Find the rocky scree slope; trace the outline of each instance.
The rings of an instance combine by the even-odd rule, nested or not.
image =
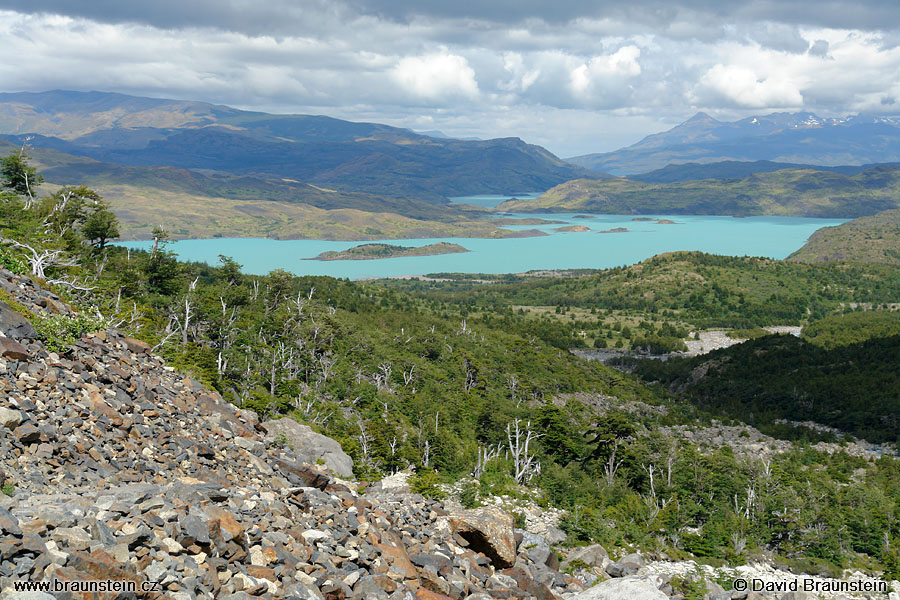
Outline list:
[[[72,308],[28,279],[0,268],[0,285],[8,302],[0,304],[0,466],[9,496],[0,494],[0,595],[4,598],[50,598],[46,594],[14,592],[15,582],[70,582],[107,579],[157,583],[157,591],[106,597],[247,599],[252,597],[318,599],[367,598],[530,598],[549,599],[569,597],[585,589],[585,580],[557,572],[558,558],[542,538],[513,528],[513,517],[497,509],[457,510],[403,490],[376,484],[360,495],[354,483],[338,480],[301,461],[316,457],[336,470],[347,470],[349,458],[330,441],[287,419],[260,424],[253,412],[240,410],[163,363],[144,343],[109,330],[87,334],[62,355],[49,351],[28,322],[10,304],[37,314],[72,313]],[[95,598],[90,593],[64,592],[56,598]],[[292,449],[285,439],[304,445]]]

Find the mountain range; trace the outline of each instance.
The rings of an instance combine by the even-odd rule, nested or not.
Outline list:
[[[502,211],[577,211],[628,214],[655,213],[859,217],[899,207],[900,120],[866,115],[831,120],[808,113],[777,113],[724,123],[702,113],[671,129],[614,152],[581,156],[563,161],[545,149],[514,138],[483,140],[449,138],[437,131],[422,133],[381,124],[351,122],[324,116],[267,114],[201,102],[147,98],[102,92],[49,92],[0,94],[0,153],[8,153],[24,144],[49,185],[90,185],[110,201],[128,238],[146,238],[154,226],[165,222],[176,237],[241,236],[364,240],[413,237],[504,237],[503,223],[484,221],[485,210],[452,203],[453,196],[550,190],[536,200],[510,202],[498,207]],[[627,179],[606,173],[628,174]]]
[[[631,175],[661,169],[671,164],[690,163],[713,163],[723,161],[770,161],[824,166],[855,165],[900,161],[900,118],[861,115],[844,118],[822,118],[810,113],[774,113],[769,115],[750,117],[733,122],[722,122],[702,112],[670,130],[648,136],[635,144],[612,152],[582,155],[566,159],[572,164],[618,175]]]
[[[280,115],[246,111],[208,103],[145,98],[102,92],[53,91],[49,92],[0,94],[0,133],[16,145],[29,138],[31,146],[51,149],[101,162],[130,166],[166,166],[205,170],[290,183],[297,182],[349,192],[407,198],[445,205],[447,197],[484,193],[504,193],[542,190],[572,178],[598,176],[582,168],[562,161],[547,150],[515,138],[474,141],[432,137],[381,124],[350,122],[323,116],[303,115]]]

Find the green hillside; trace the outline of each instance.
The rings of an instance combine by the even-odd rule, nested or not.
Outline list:
[[[686,396],[694,403],[708,410],[763,427],[779,419],[798,421],[812,421],[837,428],[873,442],[894,442],[900,440],[900,374],[897,358],[900,354],[900,336],[873,339],[865,342],[826,349],[792,336],[768,336],[691,359],[672,359],[668,361],[642,361],[636,372],[646,380],[661,382],[670,389]]]
[[[900,265],[900,210],[888,210],[875,215],[859,218],[835,227],[822,228],[814,233],[803,247],[789,256],[786,260],[809,263],[837,261],[867,262]]]
[[[576,180],[559,185],[534,200],[512,200],[499,205],[496,210],[516,212],[537,211],[612,213],[617,214],[651,214],[655,213],[732,215],[736,216],[765,215],[835,218],[850,218],[872,214],[900,206],[900,169],[888,166],[878,166],[852,176],[832,172],[792,169],[756,174],[740,179],[702,180],[655,183],[635,181],[626,179]]]
[[[712,387],[719,372],[730,374],[709,396],[679,395],[566,351],[584,341],[569,316],[510,306],[509,300],[577,302],[609,313],[611,305],[671,319],[678,314],[785,318],[840,304],[846,297],[882,303],[897,299],[897,269],[882,265],[808,265],[687,253],[658,257],[632,268],[527,277],[494,277],[485,285],[474,277],[446,282],[355,282],[325,277],[296,277],[279,269],[262,276],[243,275],[236,261],[223,256],[217,266],[176,261],[163,234],[149,253],[94,243],[90,225],[103,206],[60,203],[60,196],[33,204],[0,189],[0,262],[5,268],[0,299],[32,323],[42,344],[68,365],[84,360],[85,334],[112,326],[146,342],[172,366],[264,420],[286,414],[337,440],[351,457],[358,482],[369,482],[403,469],[413,469],[412,490],[433,496],[446,493],[438,484],[456,484],[458,500],[470,508],[495,495],[561,509],[559,524],[569,546],[600,542],[615,555],[636,551],[724,564],[745,564],[765,556],[806,572],[840,573],[845,567],[898,576],[900,536],[895,526],[900,502],[900,461],[888,456],[878,460],[767,438],[740,423],[715,421],[740,398],[766,409],[747,418],[777,417],[793,402],[799,411],[882,440],[896,429],[896,337],[869,347],[845,346],[834,355],[800,340],[787,339],[784,354],[765,337],[732,364],[708,369],[706,380]],[[53,282],[56,292],[79,308],[75,317],[19,303],[13,294]],[[21,244],[56,252],[40,278],[25,259]],[[498,445],[519,448],[522,434],[530,440],[526,466]],[[780,369],[768,396],[746,396],[769,382],[773,368]],[[834,434],[803,429],[808,440],[836,439]],[[7,363],[30,368],[48,355],[42,355]],[[795,389],[810,390],[825,397],[798,396]],[[746,510],[739,504],[752,497],[757,508]],[[792,365],[803,369],[791,388]],[[41,295],[48,309],[59,304]]]

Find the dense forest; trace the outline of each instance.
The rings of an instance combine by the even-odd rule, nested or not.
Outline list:
[[[690,327],[724,323],[735,326],[790,322],[842,313],[848,301],[876,306],[898,297],[898,274],[879,267],[821,267],[697,254],[666,255],[632,267],[557,277],[497,278],[487,284],[460,277],[449,283],[361,283],[273,271],[265,276],[246,276],[234,260],[223,255],[217,265],[177,262],[165,231],[156,230],[153,250],[139,253],[109,244],[117,235],[117,222],[96,191],[66,187],[48,195],[38,195],[40,179],[22,151],[3,159],[0,207],[0,265],[42,281],[81,309],[77,318],[31,312],[0,291],[0,298],[30,318],[45,341],[64,354],[84,332],[111,326],[146,340],[172,364],[265,418],[289,415],[340,441],[354,460],[357,477],[370,480],[400,469],[415,469],[414,489],[439,496],[442,482],[461,482],[463,503],[472,507],[485,495],[503,493],[566,509],[563,526],[573,544],[599,540],[609,547],[637,548],[674,558],[692,556],[719,564],[768,558],[798,570],[832,573],[849,566],[900,575],[900,461],[893,458],[866,459],[841,451],[829,455],[803,442],[782,453],[760,454],[704,445],[678,434],[678,425],[701,429],[732,408],[720,401],[681,399],[666,388],[569,353],[570,347],[608,340],[605,331],[616,331],[618,341],[650,336],[677,339]],[[827,377],[836,387],[826,393],[861,397],[872,381]],[[889,372],[893,339],[879,342],[881,387],[898,389]],[[707,394],[729,394],[754,376],[749,366]],[[879,352],[854,344],[838,347],[847,361],[868,361]],[[803,341],[774,339],[788,350],[801,343],[827,356],[828,350]],[[859,431],[876,427],[861,411]],[[647,378],[674,381],[677,369],[671,371]],[[761,337],[759,348],[776,343]]]
[[[787,335],[768,336],[690,359],[674,358],[667,361],[640,361],[636,373],[648,380],[661,382],[669,388],[687,395],[695,404],[713,412],[754,424],[764,430],[776,420],[812,421],[837,428],[873,442],[900,442],[900,372],[897,368],[900,354],[900,335],[838,346],[830,349]]]

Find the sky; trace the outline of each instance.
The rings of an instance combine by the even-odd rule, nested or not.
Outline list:
[[[670,127],[702,110],[724,121],[777,111],[811,111],[823,116],[842,116],[861,112],[900,115],[900,13],[894,0],[843,1],[767,0],[299,0],[138,0],[0,0],[0,91],[95,90],[210,102],[254,110],[325,115],[357,121],[370,121],[463,137],[517,137],[544,146],[561,157],[613,150]]]

